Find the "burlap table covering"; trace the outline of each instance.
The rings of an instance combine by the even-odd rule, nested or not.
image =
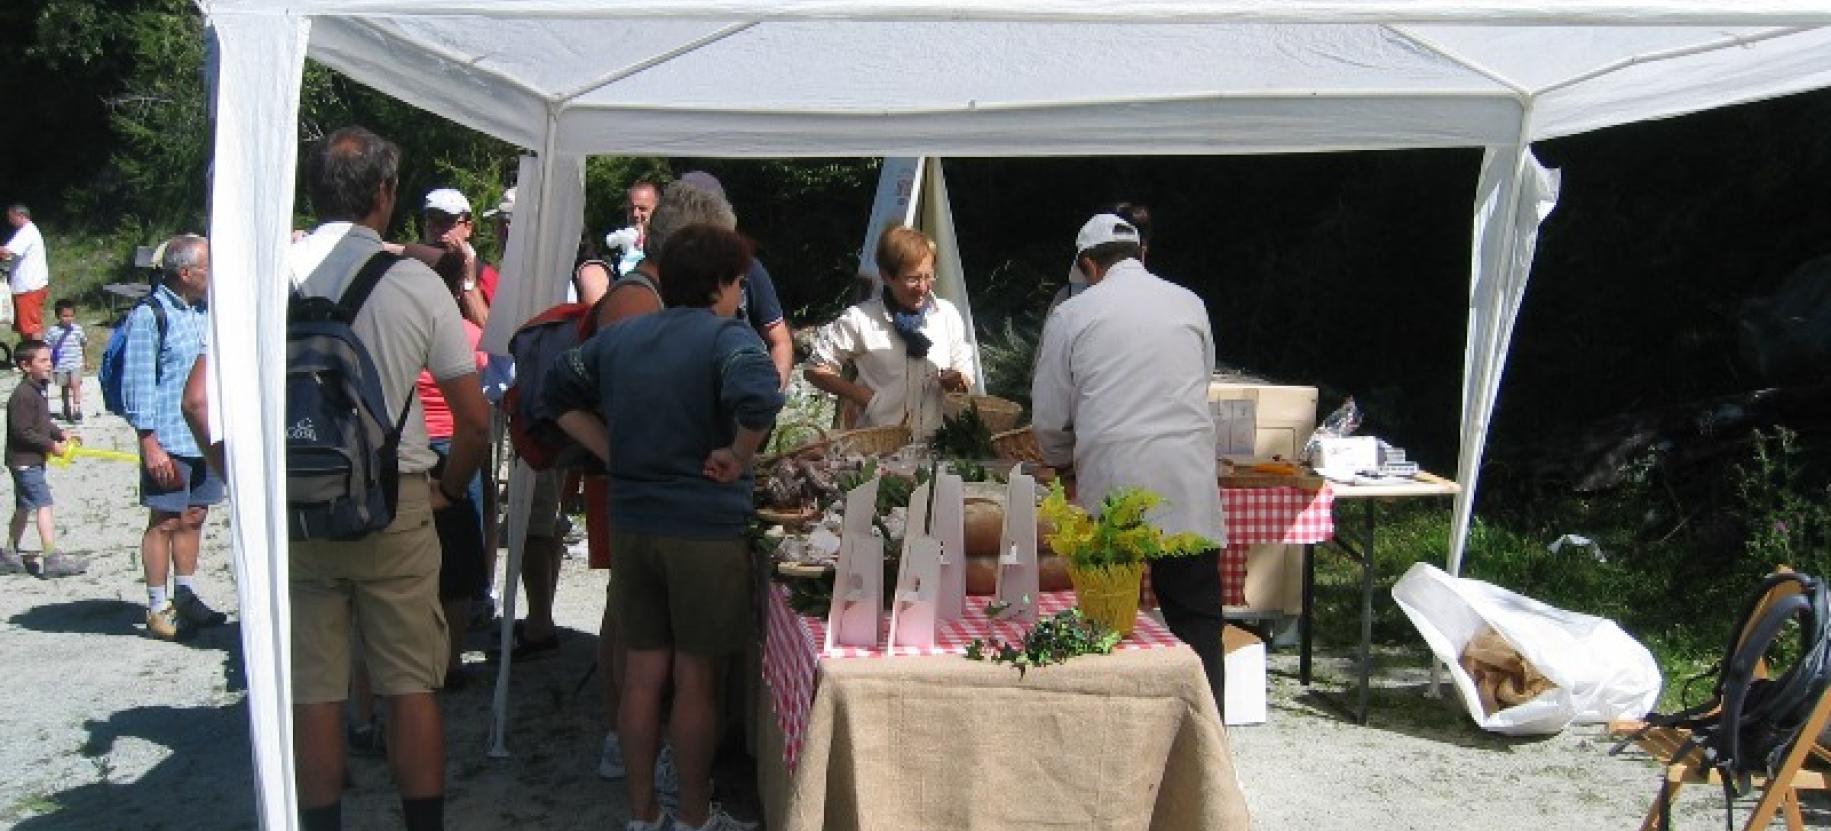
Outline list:
[[[824,660],[804,746],[792,776],[783,763],[783,733],[765,695],[759,697],[759,777],[771,831],[935,829],[1206,829],[1226,831],[1250,826],[1222,727],[1196,655],[1185,646],[1077,658],[1065,665],[1032,670],[1022,678],[1008,666],[971,662],[955,656],[905,657],[883,660]]]

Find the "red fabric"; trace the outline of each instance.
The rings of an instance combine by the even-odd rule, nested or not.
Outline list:
[[[784,761],[792,773],[801,749],[817,683],[819,660],[886,657],[884,649],[840,648],[822,657],[827,619],[799,615],[787,606],[788,588],[774,582],[768,594],[767,633],[763,659],[763,676],[769,687],[772,706],[785,737]],[[990,621],[976,602],[968,602],[963,619],[936,624],[936,646],[916,653],[906,649],[898,654],[961,655],[973,639],[995,636],[1008,641],[1020,640],[1024,624]],[[1147,616],[1138,615],[1133,633],[1115,648],[1122,650],[1174,647],[1182,643],[1162,625]],[[1048,616],[1076,605],[1073,592],[1044,592],[1038,598],[1039,615]],[[880,640],[887,632],[889,614],[885,611],[880,624]]]
[[[448,405],[430,372],[423,370],[416,380],[416,389],[421,399],[428,440],[448,440],[455,434],[455,423]],[[462,321],[470,345],[474,350],[480,341],[482,330],[468,319]],[[479,372],[488,362],[488,354],[475,351],[475,359]]]
[[[14,294],[13,299],[15,310],[14,330],[24,337],[42,339],[44,335],[43,309],[48,295],[48,287],[27,292]]]
[[[1332,490],[1326,485],[1315,491],[1292,487],[1252,488],[1221,488],[1228,544],[1220,557],[1223,604],[1236,606],[1245,604],[1246,554],[1250,546],[1260,544],[1308,544],[1326,541],[1333,536]],[[1141,606],[1151,608],[1157,605],[1148,570],[1143,581]]]
[[[611,553],[609,544],[610,526],[608,515],[608,492],[607,477],[599,475],[582,475],[588,550],[588,566],[593,569],[608,569],[611,565]]]
[[[499,273],[495,267],[485,263],[478,276],[477,285],[486,305],[492,305],[499,281]]]

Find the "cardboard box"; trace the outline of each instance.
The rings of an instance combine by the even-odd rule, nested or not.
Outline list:
[[[1224,693],[1225,700],[1224,721],[1225,725],[1243,725],[1264,723],[1267,718],[1267,686],[1266,647],[1259,638],[1243,628],[1230,625],[1225,627],[1222,637],[1226,678]]]
[[[1315,387],[1239,383],[1212,379],[1207,396],[1210,401],[1249,400],[1254,401],[1255,445],[1252,455],[1259,458],[1269,458],[1275,455],[1294,459],[1314,431],[1318,394]]]

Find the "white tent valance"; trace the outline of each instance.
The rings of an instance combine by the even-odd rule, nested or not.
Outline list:
[[[280,379],[285,249],[296,168],[298,90],[305,55],[393,96],[537,153],[540,183],[529,222],[516,222],[502,295],[484,344],[501,348],[509,327],[561,291],[578,226],[582,158],[595,153],[736,157],[859,156],[1023,156],[1260,153],[1432,147],[1487,148],[1475,202],[1459,497],[1452,561],[1460,557],[1482,448],[1539,221],[1555,202],[1556,181],[1527,152],[1539,140],[1831,86],[1831,6],[1820,0],[1542,0],[1139,0],[1123,4],[1063,0],[198,0],[217,39],[216,149],[212,196],[214,338],[221,389],[262,391],[218,401],[229,457],[263,827],[291,828],[293,813],[287,750],[286,617]]]

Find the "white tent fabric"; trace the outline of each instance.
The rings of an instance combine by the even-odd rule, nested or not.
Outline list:
[[[1831,6],[1820,0],[1541,0],[1142,0],[1121,4],[1076,0],[197,0],[221,46],[212,211],[214,343],[244,347],[215,353],[222,389],[261,391],[218,400],[227,441],[263,827],[292,828],[294,799],[288,765],[286,543],[282,520],[281,388],[284,245],[294,189],[301,52],[363,83],[540,154],[539,223],[517,220],[514,258],[485,344],[500,346],[507,327],[560,294],[577,236],[578,160],[592,153],[743,157],[929,155],[1027,156],[1301,152],[1416,147],[1489,147],[1477,201],[1460,477],[1472,486],[1539,215],[1556,188],[1523,151],[1534,141],[1831,86]],[[1466,528],[1473,487],[1457,503],[1458,530]]]

